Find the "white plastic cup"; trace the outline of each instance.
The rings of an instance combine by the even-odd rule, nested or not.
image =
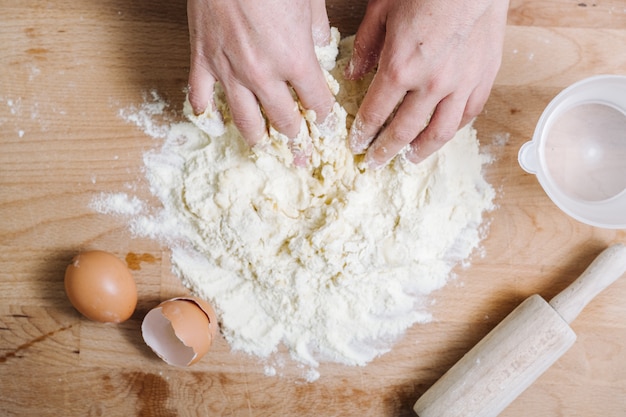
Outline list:
[[[608,75],[599,75],[582,80],[570,86],[557,95],[546,108],[540,118],[531,141],[525,143],[519,150],[518,159],[520,166],[529,173],[536,175],[540,184],[551,200],[563,211],[578,221],[597,227],[615,229],[626,229],[626,76]]]

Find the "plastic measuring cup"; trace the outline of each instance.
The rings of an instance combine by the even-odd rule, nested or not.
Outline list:
[[[525,143],[519,150],[518,160],[521,167],[529,173],[536,175],[541,186],[553,202],[564,212],[583,223],[603,228],[626,229],[626,76],[608,75],[599,75],[582,80],[570,86],[557,95],[546,108],[540,118],[531,141]]]

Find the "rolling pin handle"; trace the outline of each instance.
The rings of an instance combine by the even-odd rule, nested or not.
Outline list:
[[[582,275],[566,288],[550,300],[549,304],[556,310],[567,323],[571,323],[594,297],[619,278],[626,272],[626,245],[617,243],[604,250],[589,266]]]

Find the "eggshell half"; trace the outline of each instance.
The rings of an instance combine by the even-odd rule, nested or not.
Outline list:
[[[142,334],[145,342],[159,357],[169,364],[182,367],[188,366],[197,362],[208,352],[217,331],[217,318],[213,309],[208,303],[198,297],[181,297],[164,301],[145,315],[142,325]]]

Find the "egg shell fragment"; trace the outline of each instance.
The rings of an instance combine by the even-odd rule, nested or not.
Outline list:
[[[81,314],[94,321],[120,323],[131,317],[136,307],[137,301],[137,290],[135,282],[131,273],[124,262],[111,253],[98,250],[92,250],[79,253],[66,268],[64,280],[65,291],[70,302]]]
[[[183,367],[191,365],[197,362],[208,352],[217,331],[217,317],[212,307],[205,301],[197,297],[178,297],[163,302],[149,312],[145,317],[142,324],[142,335],[147,345],[162,359],[168,364]]]

